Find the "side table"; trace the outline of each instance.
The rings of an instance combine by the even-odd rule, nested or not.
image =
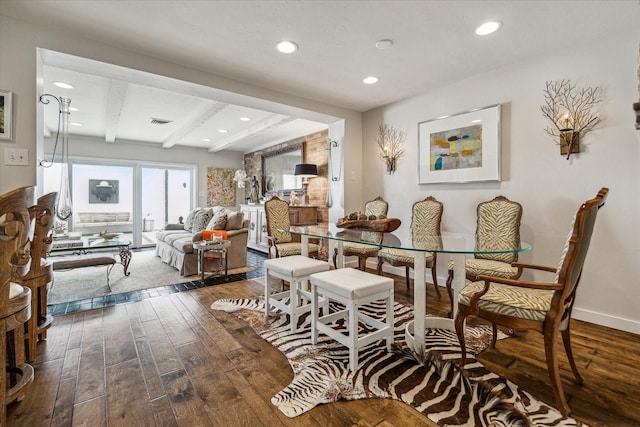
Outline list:
[[[205,280],[205,252],[214,252],[219,255],[220,269],[222,266],[223,258],[224,260],[224,276],[227,276],[228,272],[228,263],[227,252],[228,248],[232,243],[228,240],[223,240],[222,242],[204,241],[194,242],[193,246],[198,252],[198,257],[199,263],[198,267],[201,273],[201,280]]]

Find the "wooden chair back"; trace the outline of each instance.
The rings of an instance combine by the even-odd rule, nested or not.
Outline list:
[[[563,251],[556,275],[556,283],[564,285],[561,290],[555,292],[552,302],[551,310],[547,313],[547,318],[551,317],[555,318],[558,314],[562,314],[564,320],[570,316],[577,288],[579,283],[587,253],[589,248],[596,218],[599,210],[605,203],[609,189],[603,187],[593,199],[588,200],[581,205],[576,214]]]

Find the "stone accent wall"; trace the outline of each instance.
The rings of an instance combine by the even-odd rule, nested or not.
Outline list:
[[[304,145],[303,162],[308,163],[316,164],[318,169],[318,177],[309,179],[308,193],[310,204],[318,206],[318,222],[328,222],[328,210],[326,203],[328,184],[328,129],[320,132],[315,133],[291,140],[266,149],[245,154],[244,158],[245,170],[250,178],[255,175],[262,184],[262,156],[271,152],[277,151],[288,148]]]

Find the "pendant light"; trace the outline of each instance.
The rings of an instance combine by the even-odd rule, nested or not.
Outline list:
[[[40,96],[40,102],[48,105],[50,101],[44,97],[50,97],[56,100],[59,105],[58,127],[54,149],[51,161],[42,160],[39,164],[44,167],[50,167],[54,162],[60,135],[62,132],[60,161],[61,166],[60,188],[56,208],[56,216],[63,221],[68,219],[72,214],[73,209],[70,188],[70,183],[68,153],[69,136],[68,131],[71,99],[66,97],[58,97],[48,94],[44,94]]]

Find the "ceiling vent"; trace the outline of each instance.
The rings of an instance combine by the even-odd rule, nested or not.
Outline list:
[[[151,118],[150,123],[154,125],[162,125],[170,123],[174,122],[172,121],[174,120],[170,120],[155,118]]]

